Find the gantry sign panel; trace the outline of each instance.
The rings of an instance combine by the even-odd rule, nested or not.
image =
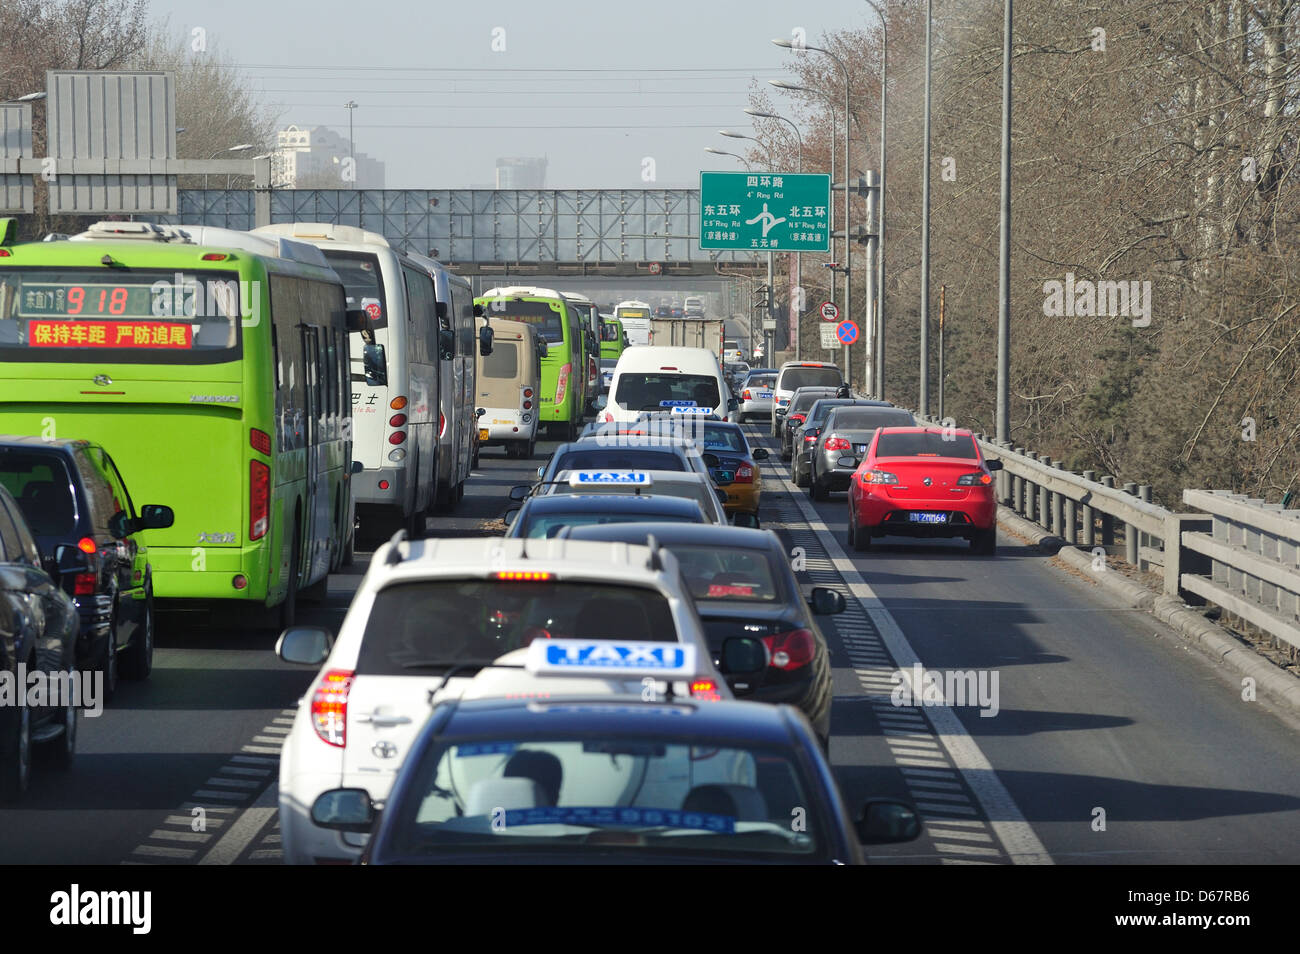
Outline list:
[[[724,172],[701,172],[699,237],[701,249],[762,251],[825,252],[829,250],[830,232],[830,176],[821,174]]]
[[[271,192],[272,222],[317,221],[356,226],[383,234],[395,246],[450,262],[499,263],[505,265],[548,265],[560,263],[617,264],[644,262],[752,262],[750,252],[700,252],[697,229],[700,193],[691,190],[282,190]],[[158,217],[159,223],[205,225],[244,230],[254,228],[253,193],[246,190],[181,190],[178,215]]]
[[[30,214],[34,211],[34,188],[31,174],[17,174],[17,159],[32,159],[32,109],[29,103],[0,103],[0,213],[11,212]],[[6,170],[6,166],[13,169],[12,173]]]

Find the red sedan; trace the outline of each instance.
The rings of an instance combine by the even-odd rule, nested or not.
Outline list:
[[[991,472],[1002,468],[1001,461],[985,461],[971,431],[921,427],[885,427],[877,430],[849,485],[847,542],[857,551],[869,550],[872,537],[891,535],[969,539],[973,553],[992,555],[996,553],[996,501]],[[848,466],[851,460],[841,459],[841,466]]]

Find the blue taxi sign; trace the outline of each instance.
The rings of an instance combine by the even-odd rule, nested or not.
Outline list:
[[[672,414],[695,415],[713,415],[713,408],[698,406],[692,404],[687,406],[674,406],[670,409]]]
[[[697,402],[693,400],[662,400],[658,403],[660,407],[674,408],[685,407],[693,407],[697,406]]]
[[[573,487],[599,485],[624,485],[645,487],[652,485],[653,481],[649,473],[640,471],[629,471],[623,470],[611,471],[579,470],[571,473],[568,482]]]
[[[643,643],[613,640],[589,640],[537,639],[529,645],[524,669],[535,674],[589,676],[606,678],[622,676],[629,678],[690,679],[697,674],[696,646],[677,643]]]

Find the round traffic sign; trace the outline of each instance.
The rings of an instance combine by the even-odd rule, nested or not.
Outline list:
[[[845,345],[852,345],[858,340],[859,330],[855,322],[848,320],[839,323],[836,330],[836,335],[840,342]]]
[[[655,275],[661,274],[662,270],[662,265],[658,262],[650,262],[648,269],[650,274]]]
[[[819,313],[822,318],[827,321],[834,321],[838,320],[839,314],[838,308],[832,301],[824,301],[819,308]]]

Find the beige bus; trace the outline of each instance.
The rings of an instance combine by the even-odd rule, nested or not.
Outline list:
[[[503,445],[508,457],[529,458],[533,456],[538,426],[538,406],[541,371],[540,361],[548,346],[531,324],[505,319],[490,319],[494,345],[490,355],[477,357],[477,390],[476,401],[480,446]]]

